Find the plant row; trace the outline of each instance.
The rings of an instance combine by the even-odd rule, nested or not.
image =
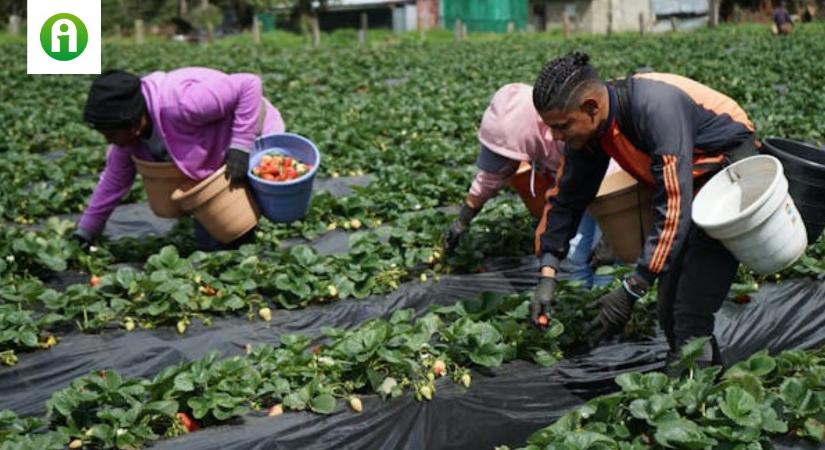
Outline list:
[[[772,357],[764,350],[724,371],[719,367],[697,368],[695,361],[702,351],[704,339],[695,341],[683,348],[683,359],[676,364],[684,370],[682,376],[670,378],[662,373],[629,373],[618,376],[615,381],[621,392],[595,398],[529,437],[525,450],[640,450],[673,448],[699,450],[708,449],[756,450],[774,448],[772,442],[781,437],[800,438],[818,443],[825,441],[825,350],[789,350]]]
[[[443,376],[470,389],[472,367],[492,368],[515,359],[526,359],[548,367],[561,358],[559,338],[565,327],[555,317],[546,331],[541,332],[528,325],[529,303],[525,295],[486,295],[447,306],[432,307],[430,312],[416,318],[412,310],[398,310],[388,319],[373,319],[350,329],[323,328],[324,338],[317,344],[305,335],[283,335],[279,346],[248,346],[245,355],[221,359],[215,353],[165,369],[152,378],[125,378],[111,370],[96,372],[74,380],[70,386],[54,393],[46,404],[46,418],[19,418],[10,411],[0,412],[0,449],[101,448],[134,449],[149,441],[228,422],[252,411],[265,411],[272,417],[287,411],[311,411],[321,414],[331,414],[337,407],[337,400],[345,400],[354,411],[361,412],[364,407],[360,396],[396,397],[409,392],[423,402],[437,395],[437,380]],[[559,294],[568,301],[580,302],[592,299],[592,294],[563,284]]]
[[[265,245],[246,245],[239,250],[210,253],[196,252],[183,257],[175,246],[166,246],[149,256],[141,269],[128,266],[112,269],[115,257],[103,247],[83,251],[67,237],[72,224],[52,220],[41,233],[11,228],[4,230],[6,257],[0,260],[0,275],[4,281],[0,294],[3,302],[0,306],[0,351],[34,349],[55,344],[54,334],[70,327],[86,332],[96,332],[114,324],[129,330],[175,324],[181,333],[196,319],[209,323],[213,317],[228,314],[245,314],[249,317],[268,316],[271,305],[289,309],[349,298],[360,299],[397,290],[402,282],[430,277],[460,268],[476,271],[483,255],[519,255],[529,251],[531,226],[510,200],[495,203],[479,218],[476,228],[445,265],[440,251],[440,235],[451,219],[445,213],[426,211],[404,217],[392,226],[351,234],[349,252],[324,256],[304,243],[283,250]],[[38,276],[48,279],[49,274],[68,269],[91,271],[94,275],[59,290],[48,288]],[[506,218],[511,224],[512,239],[503,242],[488,226]],[[10,355],[5,361],[14,362]]]

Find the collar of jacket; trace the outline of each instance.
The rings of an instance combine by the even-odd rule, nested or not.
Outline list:
[[[605,87],[607,88],[609,101],[609,111],[607,120],[602,124],[600,126],[595,136],[594,140],[598,141],[611,127],[616,118],[618,103],[617,95],[614,87],[609,83],[605,83]]]

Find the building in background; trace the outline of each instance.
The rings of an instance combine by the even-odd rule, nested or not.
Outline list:
[[[602,34],[613,32],[639,31],[641,26],[646,31],[666,31],[674,28],[687,29],[707,25],[710,0],[529,0],[529,29],[540,31],[562,28],[564,14],[568,17],[572,31]]]
[[[379,28],[390,29],[397,31],[408,31],[417,29],[421,20],[418,13],[418,3],[424,4],[426,12],[430,13],[432,8],[428,3],[434,3],[436,8],[436,18],[426,20],[438,20],[437,13],[437,0],[330,0],[322,11],[318,15],[319,28],[323,31],[331,31],[339,29],[356,29],[361,28],[362,18],[366,16],[368,28],[373,29]],[[284,23],[289,21],[288,8],[276,9],[272,11],[279,15],[279,23],[283,23],[285,28],[298,29],[298,24],[292,23]]]
[[[564,14],[568,17],[572,31],[603,34],[608,32],[639,31],[640,15],[646,23],[650,21],[652,14],[651,0],[530,0],[530,18],[531,28],[539,31],[562,28]]]
[[[709,0],[652,0],[653,9],[656,19],[655,23],[651,24],[652,31],[667,31],[675,29],[685,30],[698,28],[707,26],[709,21],[710,5]]]

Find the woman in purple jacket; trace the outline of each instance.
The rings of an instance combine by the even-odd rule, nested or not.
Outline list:
[[[232,182],[245,181],[250,150],[257,135],[284,132],[285,126],[279,112],[263,96],[261,79],[253,74],[227,74],[209,68],[184,68],[168,72],[155,72],[141,78],[123,71],[107,71],[92,83],[84,112],[84,121],[105,136],[109,144],[105,168],[78,225],[74,237],[87,245],[102,231],[109,216],[132,186],[137,172],[131,157],[151,161],[173,161],[183,174],[194,180],[204,180],[226,163],[228,176]],[[210,236],[196,220],[195,237],[199,248],[205,250],[232,248],[254,239],[254,230],[232,243],[223,246]]]

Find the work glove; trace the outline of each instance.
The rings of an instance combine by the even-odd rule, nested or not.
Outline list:
[[[236,148],[231,148],[227,151],[226,162],[227,167],[226,171],[226,175],[230,182],[235,183],[246,181],[250,156],[248,151]]]
[[[446,255],[452,253],[459,244],[461,236],[463,236],[467,231],[473,218],[478,214],[479,210],[473,208],[466,204],[463,204],[459,213],[459,217],[452,223],[443,236],[443,247]]]
[[[91,246],[93,238],[93,234],[88,231],[81,228],[77,228],[71,235],[71,239],[79,245],[81,249],[86,250]]]
[[[631,318],[632,310],[636,300],[644,295],[648,289],[647,282],[634,275],[630,275],[624,279],[621,286],[589,304],[588,307],[598,311],[596,318],[589,323],[586,329],[585,335],[594,337],[589,341],[592,348],[605,339],[622,331]]]
[[[542,276],[536,288],[530,305],[531,314],[531,321],[534,326],[543,332],[547,328],[547,324],[539,324],[539,318],[542,315],[549,316],[550,311],[555,302],[555,297],[556,279],[553,277],[548,277]]]

